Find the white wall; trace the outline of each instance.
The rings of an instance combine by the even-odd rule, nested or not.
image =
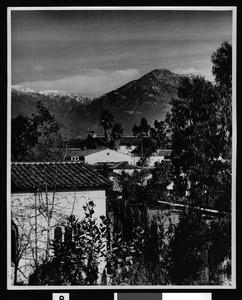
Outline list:
[[[28,277],[31,272],[32,274],[34,263],[34,258],[36,258],[40,261],[45,258],[46,253],[47,229],[50,228],[50,238],[54,239],[54,230],[56,226],[64,226],[66,218],[72,214],[81,220],[85,217],[83,207],[88,201],[93,201],[95,205],[94,210],[94,216],[100,223],[100,216],[102,215],[106,216],[106,205],[105,190],[94,190],[96,191],[61,192],[44,194],[46,193],[39,193],[37,194],[29,193],[11,194],[11,208],[12,218],[18,228],[19,242],[22,248],[26,247],[19,265],[21,270],[18,274],[18,278],[27,284],[27,279],[20,274],[22,273]],[[49,212],[53,205],[53,213],[48,227],[47,220],[46,222],[47,206],[48,208]]]
[[[127,162],[130,164],[136,164],[137,160],[138,159],[130,155],[122,153],[121,152],[109,149],[105,149],[105,150],[90,154],[85,157],[85,162],[89,164],[94,164],[98,162]]]
[[[118,151],[126,154],[131,154],[131,153],[136,147],[137,146],[133,146],[133,145],[129,147],[125,145],[120,145],[118,149]]]
[[[164,160],[164,156],[152,155],[154,156],[150,156],[148,162],[149,166],[154,166],[156,162],[162,162],[160,161]]]

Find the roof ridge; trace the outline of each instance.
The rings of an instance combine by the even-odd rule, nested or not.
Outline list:
[[[36,165],[41,164],[39,165],[52,164],[85,164],[84,162],[80,161],[60,161],[56,162],[52,161],[54,162],[11,162],[12,165]]]

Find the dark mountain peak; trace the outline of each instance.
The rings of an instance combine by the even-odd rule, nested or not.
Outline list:
[[[177,98],[177,89],[181,80],[181,76],[165,69],[155,69],[138,79],[132,81],[96,99],[86,107],[86,114],[82,119],[85,123],[86,127],[99,133],[103,129],[98,125],[99,123],[100,115],[102,111],[108,108],[114,115],[116,121],[120,122],[124,128],[125,134],[132,134],[133,125],[139,123],[142,117],[146,118],[150,124],[154,123],[155,119],[160,120],[164,120],[168,111],[170,113],[171,106],[170,101]],[[96,126],[88,127],[92,124],[96,124]]]
[[[71,136],[86,137],[91,130],[95,131],[101,135],[103,127],[99,126],[101,113],[107,108],[111,110],[114,115],[115,121],[121,123],[124,129],[124,135],[132,135],[132,129],[134,124],[139,124],[142,117],[146,118],[150,124],[154,123],[155,119],[160,120],[164,120],[167,114],[171,109],[171,100],[177,98],[177,90],[182,76],[174,73],[166,69],[154,69],[140,78],[130,82],[98,98],[92,99],[86,99],[76,95],[58,91],[47,91],[37,93],[31,90],[26,91],[24,87],[17,87],[22,92],[17,95],[12,94],[12,115],[13,117],[19,114],[28,115],[34,112],[36,105],[36,97],[44,100],[44,103],[51,113],[55,115],[56,119],[63,124]]]
[[[175,73],[172,73],[170,70],[166,69],[162,68],[164,69],[155,69],[146,74],[147,75],[151,74],[152,75],[158,76],[160,75],[164,75],[168,76],[175,75]]]
[[[139,79],[142,81],[149,81],[152,83],[154,81],[160,84],[160,83],[167,84],[171,85],[178,86],[179,83],[181,79],[181,75],[174,73],[166,69],[155,69],[150,72],[146,74],[142,77]]]
[[[107,93],[100,97],[94,100],[106,98],[104,99],[106,99],[110,97],[113,98],[113,95],[117,95],[125,93],[129,90],[131,94],[134,90],[138,90],[142,91],[147,90],[154,88],[157,84],[158,86],[165,85],[163,84],[177,87],[179,84],[181,79],[181,75],[177,74],[174,73],[166,69],[154,69],[140,78],[132,81],[118,88],[117,89]]]

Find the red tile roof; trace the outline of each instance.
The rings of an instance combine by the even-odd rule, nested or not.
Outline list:
[[[110,186],[110,181],[106,178],[82,162],[53,162],[43,163],[39,162],[27,163],[11,163],[11,191],[13,192],[30,191],[45,190],[47,186],[47,190],[81,190],[103,188]]]

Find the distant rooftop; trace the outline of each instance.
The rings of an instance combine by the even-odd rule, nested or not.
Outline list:
[[[172,150],[164,149],[159,149],[157,152],[159,156],[170,156],[172,152]]]
[[[93,165],[94,168],[99,169],[105,167],[106,167],[113,170],[115,169],[122,170],[132,169],[133,170],[141,169],[141,167],[139,166],[132,165],[127,162],[98,162]]]
[[[63,149],[63,155],[67,156],[65,157],[76,156],[86,156],[90,154],[96,153],[102,151],[107,148],[93,149],[89,149],[73,148],[66,148],[68,149]]]

